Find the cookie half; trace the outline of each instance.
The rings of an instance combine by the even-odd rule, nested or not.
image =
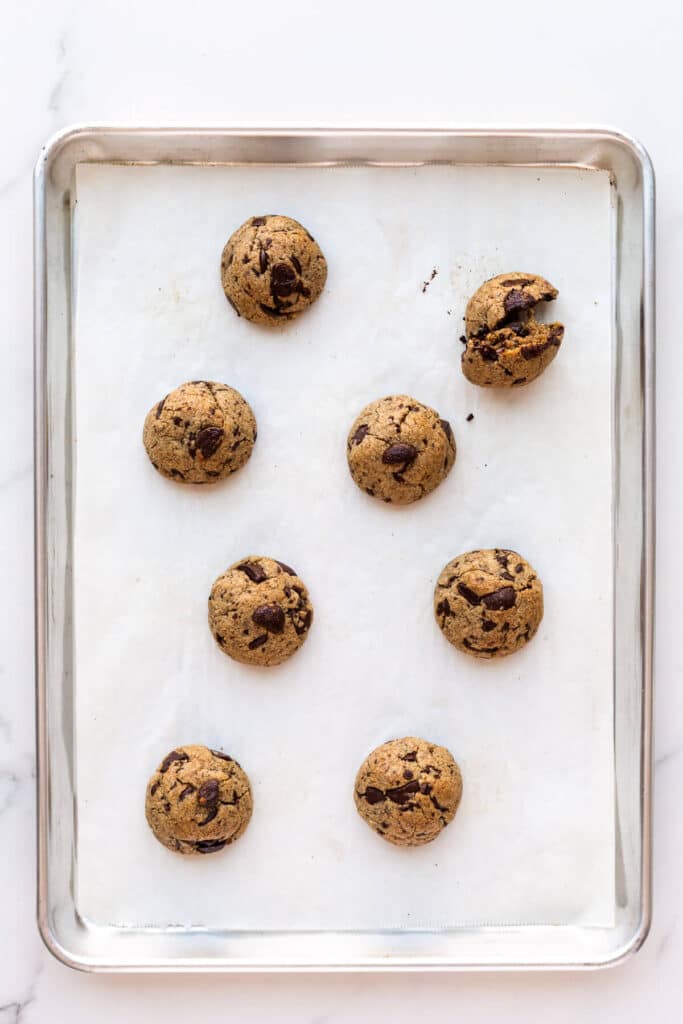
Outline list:
[[[458,556],[449,562],[439,575],[434,594],[434,609],[437,622],[448,641],[460,650],[480,658],[490,658],[506,656],[520,649],[535,635],[543,616],[543,590],[541,581],[532,566],[516,552],[508,549],[486,549],[472,551]]]
[[[456,458],[456,444],[450,424],[433,409],[405,394],[378,399],[365,407],[354,421],[347,438],[347,460],[351,475],[358,487],[370,496],[386,503],[407,504],[419,500],[434,490],[450,472]]]
[[[295,318],[315,302],[323,290],[327,276],[327,265],[324,255],[312,235],[296,220],[282,215],[264,215],[250,218],[234,232],[224,247],[221,260],[221,278],[225,295],[237,314],[256,323],[277,327]]]
[[[150,779],[147,787],[145,808],[147,821],[157,839],[170,850],[183,854],[207,854],[217,852],[240,837],[249,823],[253,809],[252,793],[248,776],[237,762],[227,754],[201,745],[187,745],[175,748],[164,758]]]
[[[209,626],[214,637],[223,652],[239,662],[260,666],[273,666],[284,662],[302,646],[306,639],[313,620],[313,609],[306,586],[294,570],[284,563],[267,557],[250,555],[234,564],[215,580],[209,598]]]
[[[462,795],[462,779],[459,767],[447,748],[416,737],[406,737],[386,742],[371,752],[361,765],[355,780],[354,799],[359,814],[375,832],[390,843],[400,846],[418,846],[433,841],[454,818]]]

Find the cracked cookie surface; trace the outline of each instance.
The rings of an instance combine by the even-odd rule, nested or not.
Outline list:
[[[282,663],[298,650],[306,640],[313,618],[313,609],[306,586],[293,569],[284,563],[267,557],[251,555],[235,563],[214,581],[209,600],[209,627],[222,651],[234,659],[243,663],[261,666],[273,666]]]
[[[533,312],[539,304],[557,298],[558,290],[541,276],[517,272],[499,275],[485,282],[469,300],[466,311],[466,346],[462,354],[462,369],[465,376],[471,383],[488,387],[513,387],[524,386],[538,377],[554,359],[563,340],[564,326],[558,322],[547,324],[537,321]]]
[[[456,457],[456,444],[450,424],[435,411],[406,394],[379,399],[366,406],[353,423],[347,439],[347,459],[351,475],[358,487],[370,496],[387,503],[406,504],[416,501],[433,491],[450,472]]]
[[[374,749],[363,762],[356,777],[354,795],[357,810],[366,823],[379,835],[390,843],[400,846],[417,846],[433,841],[454,818],[462,795],[462,779],[459,767],[450,752],[445,748],[416,737],[406,737],[389,741]]]
[[[316,241],[302,225],[292,218],[278,215],[265,215],[250,218],[234,232],[224,247],[221,260],[221,278],[225,295],[237,314],[253,322],[276,327],[294,318],[316,301],[324,287],[327,275],[326,259]]]
[[[437,581],[434,597],[434,608],[436,620],[449,642],[460,650],[480,658],[503,657],[523,647],[535,635],[543,615],[543,588],[538,575],[529,563],[516,552],[508,549],[487,549],[473,551],[457,556],[444,567]]]
[[[152,465],[163,475],[180,483],[208,484],[225,478],[243,466],[251,455],[257,434],[255,417],[248,403],[236,390],[224,384],[210,381],[193,381],[181,385],[156,404],[146,416],[143,432],[143,443]]]
[[[184,854],[207,854],[219,851],[243,834],[252,815],[253,801],[249,778],[239,764],[227,754],[199,745],[187,745],[174,748],[163,760],[148,782],[145,808],[147,821],[157,839],[170,850]]]

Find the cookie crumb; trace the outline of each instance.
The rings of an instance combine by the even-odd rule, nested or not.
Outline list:
[[[422,285],[422,290],[423,295],[425,293],[429,285],[434,279],[437,276],[438,270],[434,267],[428,280],[424,281]]]
[[[465,335],[461,335],[459,339],[459,340],[461,343],[466,345],[467,343],[467,339]]]

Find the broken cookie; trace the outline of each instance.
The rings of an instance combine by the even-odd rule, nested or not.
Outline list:
[[[462,779],[459,767],[450,752],[445,748],[416,737],[405,737],[384,743],[369,754],[360,767],[355,782],[354,799],[359,814],[375,832],[390,843],[400,846],[419,846],[434,840],[454,818],[462,795]]]
[[[147,787],[145,811],[148,823],[157,839],[170,850],[184,854],[207,854],[217,852],[240,837],[249,823],[253,808],[252,793],[248,777],[239,764],[228,754],[199,745],[188,745],[175,748],[165,757],[150,779]]]
[[[307,230],[293,218],[277,215],[264,215],[250,218],[234,232],[224,247],[221,262],[221,278],[225,295],[237,314],[251,321],[269,326],[279,326],[293,319],[315,302],[323,290],[327,275],[327,264],[321,249]]]
[[[554,359],[563,340],[564,326],[558,322],[547,324],[537,321],[534,314],[538,304],[556,299],[558,290],[544,279],[536,275],[512,272],[499,275],[485,282],[469,300],[466,311],[466,346],[462,354],[462,369],[465,376],[471,383],[488,387],[504,387],[523,386],[538,377]]]
[[[351,475],[359,488],[372,497],[387,503],[406,504],[416,501],[433,491],[450,472],[456,457],[456,447],[452,429],[447,421],[440,418],[437,412],[407,395],[398,395],[376,400],[364,408],[354,422],[347,438],[347,459]]]
[[[235,563],[214,581],[209,598],[209,625],[216,641],[225,654],[242,663],[261,666],[273,666],[282,663],[298,650],[306,640],[313,618],[313,609],[306,586],[294,570],[284,563],[264,556],[249,556]]]
[[[538,575],[529,563],[516,552],[508,549],[488,549],[472,551],[454,558],[444,567],[437,581],[434,597],[434,609],[437,622],[448,641],[460,650],[480,658],[503,657],[523,647],[535,635],[543,615],[543,588]]]

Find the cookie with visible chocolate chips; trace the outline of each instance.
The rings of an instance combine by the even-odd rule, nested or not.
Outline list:
[[[284,563],[263,556],[249,556],[235,563],[214,582],[209,599],[209,626],[219,647],[232,658],[243,663],[261,666],[273,666],[282,663],[298,650],[306,640],[313,618],[313,609],[306,586],[294,570]]]
[[[347,459],[350,473],[359,488],[372,497],[387,503],[406,504],[416,501],[433,491],[450,472],[456,457],[456,444],[450,424],[435,411],[407,395],[397,395],[376,400],[364,408],[354,422],[347,438]]]
[[[400,846],[418,846],[433,841],[454,818],[462,795],[462,779],[460,770],[452,755],[446,748],[415,737],[406,737],[384,743],[369,754],[362,764],[356,777],[354,795],[356,807],[363,820],[379,835],[390,843]]]
[[[248,776],[237,762],[227,754],[199,745],[187,745],[173,749],[163,760],[150,779],[147,787],[145,811],[148,823],[157,839],[170,850],[184,854],[207,854],[216,852],[238,839],[246,829],[252,815],[253,801]]]
[[[466,311],[466,345],[461,358],[462,372],[471,383],[487,387],[513,387],[523,386],[537,378],[555,358],[564,337],[564,326],[558,322],[547,324],[537,321],[534,312],[539,304],[556,299],[558,290],[541,276],[516,272],[499,275],[485,282],[469,300]]]
[[[327,264],[321,249],[307,230],[293,218],[277,215],[253,216],[233,233],[223,249],[221,264],[221,278],[225,295],[237,314],[253,322],[277,327],[293,319],[316,301],[324,287],[327,275]]]
[[[144,421],[143,444],[152,464],[162,475],[182,483],[208,484],[227,477],[245,464],[251,455],[257,434],[255,418],[250,406],[236,390],[224,384],[210,381],[194,381],[181,385],[152,407]]]
[[[532,566],[516,552],[508,549],[488,549],[468,552],[455,558],[444,567],[437,581],[434,597],[434,608],[436,620],[448,641],[460,650],[480,658],[502,657],[520,649],[535,635],[543,616],[543,590],[541,581]]]

